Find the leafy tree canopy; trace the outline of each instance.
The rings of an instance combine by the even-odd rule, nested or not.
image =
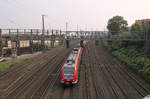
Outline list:
[[[111,32],[114,36],[114,34],[118,34],[128,30],[127,26],[128,24],[126,20],[123,20],[125,19],[121,16],[114,16],[113,18],[109,19],[107,27],[110,33]]]
[[[142,36],[140,37],[144,36],[143,29],[142,25],[137,23],[136,23],[132,25],[131,28],[131,34],[137,36]]]

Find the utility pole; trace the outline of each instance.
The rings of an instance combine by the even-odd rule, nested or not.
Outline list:
[[[77,23],[77,40],[79,38],[79,34],[78,29],[79,28]]]
[[[44,34],[45,29],[45,25],[44,18],[46,15],[42,15],[42,34]]]
[[[69,48],[69,41],[68,28],[68,23],[66,21],[66,48]]]
[[[66,36],[68,36],[68,22],[66,22]]]

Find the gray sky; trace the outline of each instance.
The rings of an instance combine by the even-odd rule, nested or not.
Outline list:
[[[46,24],[46,28],[51,28],[60,29],[58,28],[64,29],[65,27],[65,22],[68,22],[69,29],[76,29],[77,25],[78,24],[81,29],[85,29],[89,30],[93,29],[94,30],[104,30],[104,27],[108,26],[107,25],[108,19],[109,19],[116,15],[120,15],[122,16],[128,21],[129,25],[130,25],[135,22],[136,19],[141,19],[150,18],[150,0],[0,0],[0,28],[41,28],[41,15],[46,13],[47,17],[45,17]]]

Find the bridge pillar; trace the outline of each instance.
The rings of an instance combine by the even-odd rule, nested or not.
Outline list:
[[[44,33],[42,33],[41,38],[41,43],[42,51],[45,51],[45,43],[44,40],[45,42],[44,37]]]
[[[59,38],[59,45],[62,45],[61,33],[61,29],[60,31]]]
[[[54,35],[54,31],[52,29],[51,41],[51,48],[55,47],[54,46],[54,37],[55,39]]]
[[[18,57],[20,54],[20,45],[19,34],[19,30],[17,28],[17,38],[16,43],[17,55]]]
[[[30,43],[30,52],[33,53],[33,40],[32,38],[33,34],[32,36],[33,32],[31,28],[31,32]]]
[[[38,31],[38,51],[41,51],[41,40],[40,31]]]
[[[41,43],[42,51],[46,50],[45,49],[43,37],[42,36]]]
[[[17,41],[16,45],[17,51],[17,56],[21,55],[20,54],[20,41]]]
[[[52,41],[52,47],[55,47],[55,36],[54,34],[54,39]]]
[[[99,40],[96,39],[95,41],[95,45],[98,46],[99,44]]]
[[[53,47],[53,43],[52,38],[50,44],[52,45],[50,45],[52,49]]]
[[[30,52],[33,53],[33,40],[30,40]]]
[[[11,39],[11,50],[12,56],[11,54],[12,58],[16,58],[17,56],[17,42],[16,41],[12,41]]]
[[[47,51],[49,49],[48,42],[49,44],[48,40],[49,42],[48,38],[49,34],[49,30],[47,30],[46,41],[46,46],[45,47]]]
[[[70,46],[69,41],[69,37],[67,37],[66,40],[66,48],[69,48],[69,44]]]
[[[38,34],[39,32],[37,28],[36,33],[36,41],[37,39],[36,46],[36,51],[39,51],[39,35]]]

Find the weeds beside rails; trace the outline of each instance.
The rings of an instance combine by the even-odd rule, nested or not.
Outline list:
[[[19,59],[21,60],[10,61],[2,63],[0,63],[0,72],[1,72],[11,67],[12,65],[21,63],[25,61],[27,59]]]

